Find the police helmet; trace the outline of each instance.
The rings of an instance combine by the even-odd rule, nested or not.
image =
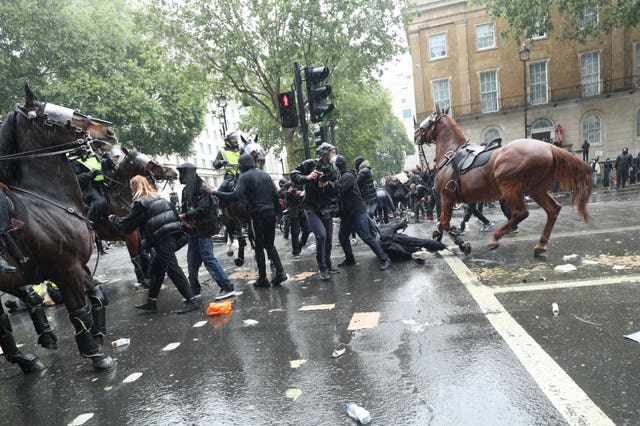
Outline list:
[[[238,132],[236,131],[230,132],[232,133],[227,134],[225,138],[224,139],[226,145],[237,147],[239,144],[240,140],[240,136]]]
[[[178,166],[177,165],[177,169],[180,171],[183,170],[194,169],[194,170],[198,168],[194,164],[187,162],[185,162]]]

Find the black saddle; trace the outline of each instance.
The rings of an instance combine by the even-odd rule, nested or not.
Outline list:
[[[483,166],[488,162],[492,154],[492,151],[500,147],[502,139],[498,137],[485,146],[467,143],[459,147],[456,151],[452,159],[452,167],[456,170],[457,174],[462,175],[475,168]]]

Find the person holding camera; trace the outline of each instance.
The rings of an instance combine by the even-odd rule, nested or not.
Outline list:
[[[284,187],[286,191],[284,195],[285,208],[287,209],[289,220],[292,252],[293,259],[299,259],[302,248],[306,245],[310,231],[309,231],[303,208],[304,193],[301,189],[296,187],[292,182],[287,182]]]
[[[139,227],[143,239],[147,240],[155,251],[150,261],[150,280],[148,296],[146,303],[133,306],[137,309],[149,312],[157,312],[157,299],[166,273],[185,300],[184,306],[175,312],[179,315],[199,309],[200,305],[193,293],[186,277],[178,263],[175,252],[179,249],[178,239],[182,236],[186,236],[182,231],[177,212],[173,209],[168,201],[158,195],[155,189],[144,176],[137,175],[130,179],[133,205],[128,217],[109,216],[109,220],[118,228],[127,234]]]
[[[334,146],[325,142],[316,148],[317,159],[308,159],[298,165],[291,173],[291,180],[298,185],[304,185],[305,191],[305,197],[303,203],[305,213],[310,230],[314,233],[316,240],[316,259],[318,266],[320,279],[329,281],[331,273],[339,273],[338,269],[331,265],[331,255],[333,224],[333,217],[339,213],[338,193],[330,184],[339,180],[340,174],[335,164],[337,152]]]

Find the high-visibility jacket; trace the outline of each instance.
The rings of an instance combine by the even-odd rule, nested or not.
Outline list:
[[[102,172],[102,165],[100,161],[95,156],[91,156],[86,158],[77,158],[77,162],[86,168],[90,172],[97,170]],[[99,182],[104,181],[105,177],[102,173],[93,178],[95,182]]]
[[[223,159],[228,162],[224,167],[226,173],[230,174],[235,175],[239,174],[238,164],[239,162],[240,152],[226,149],[222,149],[221,152]]]

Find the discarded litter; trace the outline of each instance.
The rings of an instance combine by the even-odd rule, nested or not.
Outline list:
[[[321,304],[319,305],[307,305],[300,308],[299,311],[306,311],[325,310],[332,310],[335,308],[335,304]]]
[[[196,328],[200,328],[204,326],[207,322],[205,321],[199,321],[197,322],[191,327]]]
[[[92,418],[94,417],[94,413],[85,413],[78,416],[70,423],[69,422],[69,426],[78,426],[82,425]]]
[[[244,320],[243,323],[248,326],[253,326],[258,324],[259,322],[256,320],[250,319],[246,319],[248,320]]]
[[[625,269],[625,265],[615,265],[611,268],[614,270],[623,270]]]
[[[299,389],[291,388],[286,391],[286,397],[291,399],[295,402],[297,399],[302,393],[303,392]]]
[[[115,348],[124,346],[130,344],[130,339],[128,338],[121,338],[112,342],[112,346]]]
[[[577,270],[577,268],[575,265],[571,264],[565,264],[563,265],[559,265],[554,268],[555,271],[564,273],[565,272],[572,272]]]
[[[626,338],[634,341],[640,343],[640,331],[639,331],[623,336]]]
[[[166,351],[170,351],[175,349],[180,346],[180,342],[175,342],[167,345],[161,350]]]
[[[362,407],[361,407],[355,403],[344,403],[344,407],[347,411],[348,415],[362,424],[368,424],[371,420],[369,411]]]
[[[335,348],[331,356],[334,358],[337,358],[341,356],[345,353],[346,349],[344,345],[345,344],[339,343]]]
[[[214,302],[210,303],[207,309],[207,315],[212,316],[219,315],[228,313],[232,311],[232,307],[231,300],[228,300],[223,302]]]
[[[557,303],[552,303],[551,308],[552,312],[554,317],[559,315],[559,307]]]
[[[578,255],[576,254],[569,254],[571,255],[567,255],[563,256],[562,260],[565,261],[569,261],[578,259]]]
[[[291,360],[290,363],[290,367],[294,369],[296,369],[307,362],[308,361],[304,359],[300,359],[298,360]]]
[[[130,383],[135,381],[139,379],[143,374],[144,373],[138,372],[134,373],[133,373],[126,377],[123,381],[123,383]]]

